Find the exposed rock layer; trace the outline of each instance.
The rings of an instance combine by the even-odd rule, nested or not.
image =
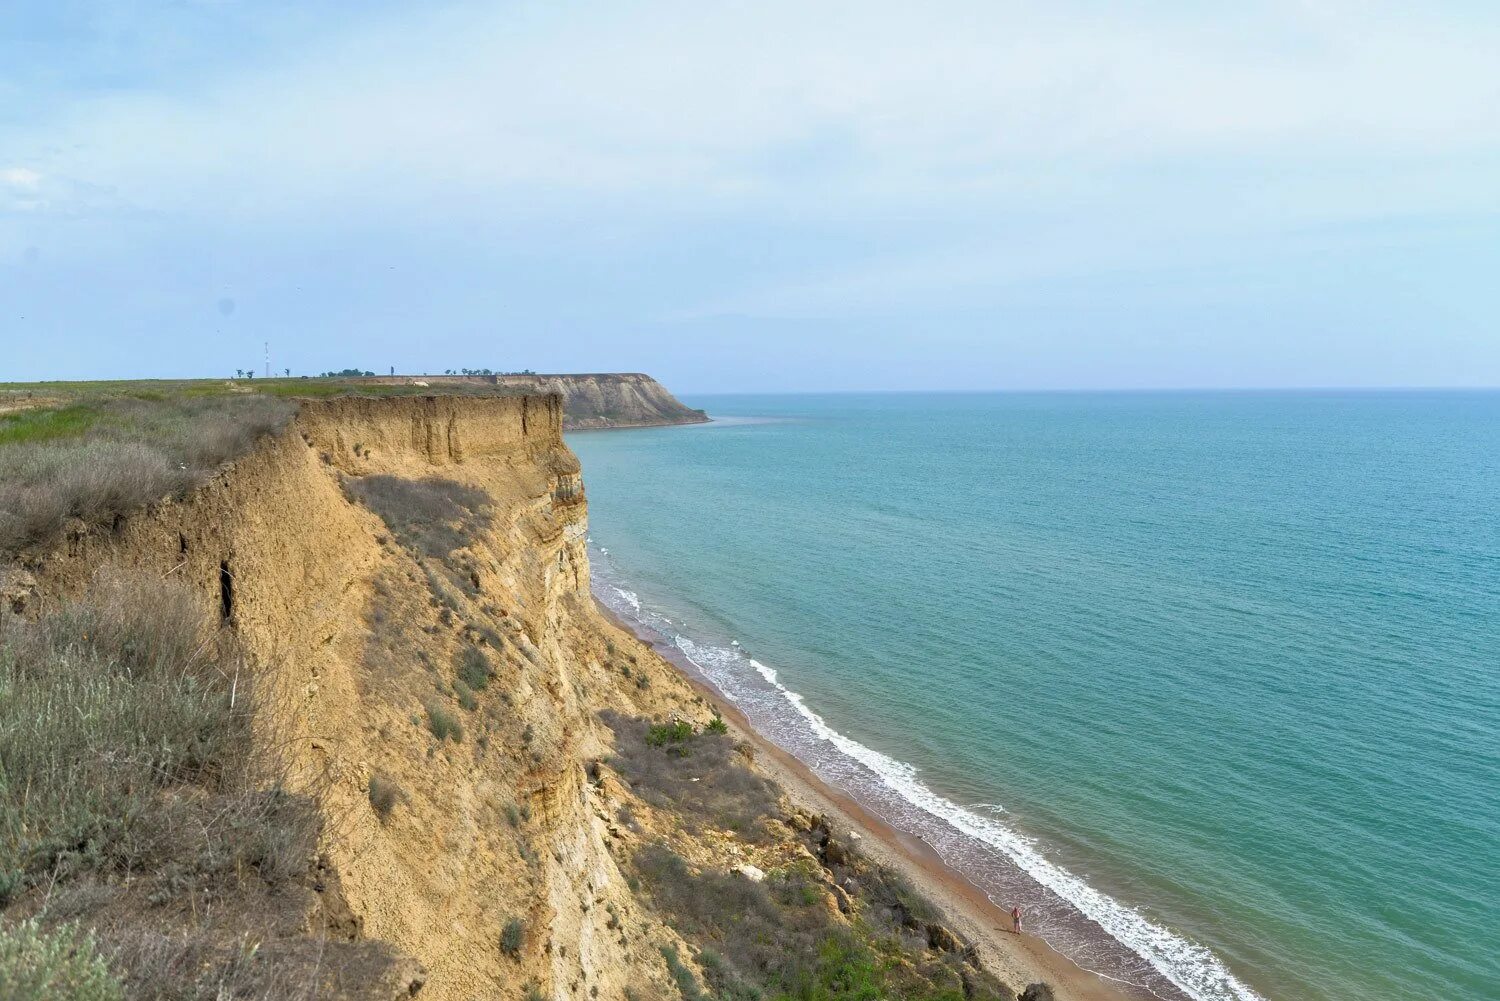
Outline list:
[[[437,375],[380,377],[350,380],[355,383],[442,386],[475,386],[490,385],[531,394],[557,393],[564,398],[566,429],[590,429],[702,423],[710,420],[703,411],[687,407],[654,378],[643,373],[598,373],[482,376],[453,376]]]

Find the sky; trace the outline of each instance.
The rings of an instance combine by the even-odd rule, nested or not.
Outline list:
[[[0,380],[220,376],[253,366],[311,375],[326,369],[648,371],[681,393],[890,389],[1500,386],[1500,4],[1488,2],[1085,0],[651,2],[395,2],[372,0],[12,0],[0,7]]]

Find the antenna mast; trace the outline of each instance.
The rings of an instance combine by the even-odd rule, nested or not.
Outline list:
[[[266,378],[270,378],[269,355],[269,341],[264,342],[265,358],[265,374]]]

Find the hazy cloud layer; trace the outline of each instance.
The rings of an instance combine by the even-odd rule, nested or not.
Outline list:
[[[71,21],[23,9],[4,25],[0,96],[25,97],[0,116],[0,285],[25,312],[0,316],[22,377],[194,364],[221,370],[270,337],[293,368],[383,364],[604,368],[603,357],[673,375],[687,387],[729,388],[755,340],[797,361],[797,378],[757,368],[756,385],[941,385],[954,366],[970,386],[1407,382],[1392,344],[1438,343],[1422,381],[1500,381],[1500,351],[1481,342],[1497,320],[1495,293],[1477,277],[1493,264],[1500,195],[1500,20],[1481,4],[1251,3],[1223,12],[1188,3],[1074,3],[481,4],[398,6],[185,4],[75,5]],[[1336,350],[1287,359],[1284,338],[1333,337]],[[85,358],[56,348],[68,338],[103,348]],[[844,331],[870,330],[851,363]],[[241,306],[232,316],[213,308],[228,295]]]

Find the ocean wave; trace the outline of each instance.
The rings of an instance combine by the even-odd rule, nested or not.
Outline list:
[[[1005,811],[999,804],[960,805],[933,791],[919,779],[917,768],[867,746],[835,730],[799,694],[780,683],[778,670],[746,654],[741,648],[699,642],[682,634],[664,614],[643,608],[636,593],[610,583],[601,595],[614,610],[665,636],[731,701],[757,697],[750,689],[747,666],[791,709],[813,737],[837,750],[844,757],[863,766],[903,802],[945,823],[956,831],[1001,853],[1030,877],[1099,925],[1108,935],[1135,954],[1169,982],[1197,1001],[1265,1001],[1261,996],[1233,975],[1210,950],[1150,920],[1137,910],[1116,900],[1045,856],[1033,840],[976,810],[997,814]]]
[[[1237,978],[1206,948],[1152,922],[1137,911],[1096,889],[1066,869],[1044,857],[1030,839],[934,792],[917,778],[917,770],[838,732],[805,703],[804,696],[781,685],[775,670],[751,658],[750,665],[787,700],[806,721],[814,733],[871,770],[905,801],[947,822],[961,832],[999,849],[1027,874],[1077,908],[1117,940],[1135,952],[1172,983],[1200,1001],[1263,1001],[1262,997]]]

